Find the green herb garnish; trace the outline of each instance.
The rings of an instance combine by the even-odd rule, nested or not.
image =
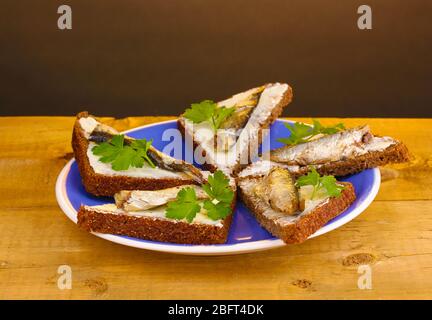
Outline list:
[[[344,123],[339,123],[333,126],[326,127],[321,124],[318,120],[313,119],[313,126],[297,122],[293,123],[294,124],[286,123],[284,124],[286,128],[291,132],[290,136],[286,138],[281,138],[277,139],[278,141],[288,145],[294,145],[307,142],[311,140],[314,137],[319,134],[332,134],[336,133],[345,129]]]
[[[215,132],[219,129],[224,120],[225,120],[235,111],[235,107],[218,107],[214,101],[208,100],[204,100],[203,102],[197,103],[192,104],[190,108],[186,109],[184,116],[186,119],[190,120],[194,123],[200,123],[206,121],[210,122]]]
[[[222,171],[218,170],[212,175],[207,178],[208,182],[202,186],[205,192],[209,195],[211,199],[216,199],[217,201],[231,204],[234,194],[232,190],[229,185],[229,180]]]
[[[208,177],[208,182],[202,186],[203,190],[207,193],[209,199],[202,201],[197,200],[195,189],[189,187],[181,190],[177,195],[176,200],[167,204],[166,216],[169,218],[178,219],[185,219],[189,222],[192,222],[196,215],[202,208],[206,209],[208,217],[213,220],[223,219],[231,213],[231,204],[234,196],[234,192],[229,185],[229,180],[221,171],[217,171]]]
[[[309,185],[313,186],[313,192],[312,190],[311,200],[313,200],[315,195],[325,192],[329,197],[338,197],[341,193],[344,188],[344,186],[337,183],[337,181],[334,176],[320,176],[314,167],[311,167],[311,171],[308,174],[297,179],[296,184],[297,187],[301,187],[304,186]]]
[[[204,207],[207,211],[207,215],[213,220],[223,219],[230,214],[231,210],[231,205],[234,195],[233,191],[229,185],[229,179],[220,171],[216,171],[213,176],[208,176],[208,183],[203,185],[203,190],[209,195],[210,199],[204,201]]]
[[[129,144],[125,146],[124,139],[124,135],[114,135],[108,142],[104,142],[93,147],[92,150],[93,154],[99,156],[99,161],[106,163],[110,163],[113,170],[117,171],[126,170],[130,167],[142,168],[145,162],[149,165],[154,168],[154,164],[148,156],[147,152],[152,143],[152,140],[147,141],[146,139],[134,140]]]
[[[179,191],[176,198],[176,201],[167,203],[166,217],[176,219],[186,219],[189,223],[192,222],[196,215],[201,209],[201,207],[197,200],[195,189],[191,188],[190,186]]]

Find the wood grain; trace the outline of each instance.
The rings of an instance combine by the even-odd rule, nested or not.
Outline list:
[[[366,211],[353,221],[334,231],[301,244],[263,252],[233,256],[211,257],[197,257],[157,253],[114,244],[79,230],[60,210],[55,199],[54,186],[58,173],[72,156],[70,141],[73,117],[2,117],[0,124],[0,298],[67,299],[71,298],[98,299],[162,299],[166,298],[237,299],[329,299],[334,298],[347,299],[432,298],[432,188],[430,183],[432,168],[431,119],[321,119],[324,124],[342,120],[349,127],[369,122],[374,132],[383,135],[390,135],[404,141],[414,156],[414,160],[408,164],[383,168],[383,181],[378,197]],[[106,118],[108,122],[120,130],[169,119],[169,117],[138,117],[117,120]],[[64,264],[72,266],[73,275],[72,290],[59,290],[57,286],[57,268]],[[373,290],[360,290],[357,286],[358,277],[357,268],[361,264],[371,264]]]

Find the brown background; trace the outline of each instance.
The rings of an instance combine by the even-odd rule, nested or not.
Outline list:
[[[286,81],[294,87],[295,101],[285,112],[285,116],[357,116],[430,117],[432,100],[431,77],[432,1],[372,0],[363,1],[317,0],[230,0],[204,0],[47,1],[2,0],[0,4],[0,115],[71,115],[84,108],[96,114],[120,116],[139,115],[176,115],[192,102],[204,99],[221,99],[233,93],[270,81]],[[368,3],[373,9],[373,30],[363,31],[357,29],[357,6]],[[57,30],[57,7],[62,4],[70,4],[73,11],[73,29],[68,31]]]

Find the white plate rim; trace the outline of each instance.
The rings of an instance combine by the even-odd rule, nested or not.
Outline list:
[[[108,241],[127,246],[161,252],[190,255],[221,255],[240,254],[277,248],[287,245],[280,239],[263,240],[233,244],[209,245],[186,245],[153,243],[148,240],[135,240],[116,235],[91,232],[93,234]],[[357,217],[360,214],[370,205],[376,196],[380,188],[381,176],[378,168],[373,168],[374,181],[371,190],[363,202],[349,214],[332,223],[321,228],[309,237],[308,239],[316,237],[336,229]],[[66,184],[67,176],[75,159],[71,159],[60,172],[56,182],[55,191],[58,204],[66,216],[76,224],[77,222],[77,212],[73,207],[68,198],[66,192]],[[168,120],[160,122],[144,125],[122,132],[126,133],[158,125],[178,121],[176,120]],[[293,122],[285,119],[277,119],[286,122]]]

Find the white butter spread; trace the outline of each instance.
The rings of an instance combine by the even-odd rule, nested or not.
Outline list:
[[[113,170],[110,163],[104,163],[99,161],[99,157],[93,154],[92,149],[97,144],[93,142],[89,142],[87,154],[90,164],[94,171],[98,174],[117,176],[123,176],[148,178],[165,178],[188,179],[190,178],[184,173],[180,172],[175,172],[159,168],[151,168],[146,162],[142,168],[137,168],[131,167],[127,170],[123,171],[119,171]],[[117,134],[117,132],[112,128],[102,124],[92,117],[84,117],[79,119],[79,122],[86,138],[88,139],[96,127],[100,126],[105,130],[113,134]]]
[[[89,138],[90,135],[97,126],[98,126],[99,122],[93,118],[91,117],[84,117],[79,119],[79,122],[86,138]]]
[[[89,160],[91,166],[95,172],[95,173],[99,174],[117,176],[141,177],[144,178],[146,177],[151,178],[167,178],[186,179],[190,179],[185,173],[166,170],[158,167],[154,168],[151,167],[145,162],[142,168],[131,167],[127,170],[123,171],[119,171],[113,170],[110,163],[104,163],[99,161],[99,157],[93,154],[92,149],[97,144],[93,142],[89,142],[87,152],[87,156]]]
[[[138,211],[128,212],[117,208],[115,204],[104,204],[106,205],[92,206],[85,206],[85,209],[95,211],[102,214],[118,214],[131,216],[138,217],[147,217],[156,219],[160,219],[169,220],[173,222],[177,222],[182,221],[188,223],[186,220],[179,220],[167,218],[165,214],[166,210],[166,206],[162,206],[142,211]],[[223,227],[222,220],[213,220],[208,217],[205,213],[205,209],[202,209],[202,211],[198,213],[192,222],[194,224],[201,224],[212,225],[218,227]]]

